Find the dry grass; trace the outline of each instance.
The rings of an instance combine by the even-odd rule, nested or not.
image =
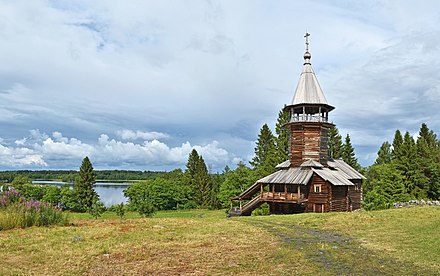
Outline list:
[[[99,219],[71,218],[72,225],[0,231],[0,275],[32,274],[39,275],[138,275],[173,275],[177,274],[196,275],[293,275],[328,275],[409,274],[430,275],[440,270],[438,259],[440,247],[440,208],[426,207],[372,212],[340,213],[238,218],[226,219],[222,211],[171,212],[159,213],[157,218],[120,220],[116,218]]]
[[[0,274],[88,274],[92,275],[139,274],[235,274],[253,274],[261,272],[270,273],[272,268],[269,260],[279,244],[276,238],[256,228],[244,225],[238,221],[225,219],[222,212],[217,212],[215,217],[183,218],[165,218],[114,220],[76,220],[73,226],[61,227],[18,229],[0,232],[1,260]],[[283,269],[283,263],[274,266],[275,271]]]

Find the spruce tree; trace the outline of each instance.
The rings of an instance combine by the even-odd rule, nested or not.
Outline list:
[[[186,165],[186,169],[185,173],[189,175],[190,177],[190,179],[192,179],[196,172],[199,161],[199,157],[198,152],[194,149],[193,149],[190,154]]]
[[[422,123],[421,127],[419,131],[419,139],[421,139],[425,141],[428,145],[430,147],[435,147],[437,139],[436,140],[436,135],[431,129],[430,131],[426,123]]]
[[[201,207],[208,207],[212,199],[211,183],[208,170],[204,160],[202,156],[194,149],[193,149],[188,157],[188,161],[186,165],[185,176],[185,181],[191,190],[191,194],[193,194],[193,197],[196,204]]]
[[[276,151],[277,163],[285,162],[288,158],[289,150],[289,133],[288,129],[286,125],[289,121],[289,113],[284,111],[285,110],[280,110],[278,116],[277,122],[275,128],[276,135],[275,139]]]
[[[413,138],[407,130],[404,136],[403,141],[399,148],[397,157],[395,155],[395,164],[397,169],[400,170],[404,177],[404,182],[406,189],[411,196],[418,199],[427,197],[427,184],[428,180],[424,174],[419,164],[420,159],[418,157],[416,145]]]
[[[418,134],[417,142],[407,131],[403,137],[399,130],[396,131],[393,142],[392,159],[390,163],[382,163],[383,160],[388,160],[388,146],[385,142],[379,151],[375,165],[371,166],[368,171],[367,179],[364,183],[364,189],[365,195],[364,202],[375,201],[373,205],[380,201],[374,199],[381,197],[382,199],[397,200],[398,197],[388,197],[393,193],[395,195],[402,194],[401,182],[403,183],[405,192],[404,198],[421,199],[428,197],[434,200],[440,199],[440,142],[437,138],[436,134],[423,123]],[[375,185],[378,183],[389,183],[386,185]],[[398,179],[400,174],[402,181]]]
[[[416,145],[417,149],[418,158],[418,162],[419,166],[423,173],[426,178],[429,179],[428,184],[424,186],[424,188],[429,198],[435,200],[439,199],[440,195],[440,151],[439,142],[436,135],[433,131],[429,129],[425,122],[423,123],[420,129]]]
[[[378,164],[387,164],[391,163],[392,158],[391,147],[390,143],[387,141],[386,140],[381,146],[378,152],[378,156],[375,162],[376,166]]]
[[[429,198],[433,200],[439,200],[440,198],[440,164],[436,162],[437,163],[431,163],[430,168],[431,173],[428,190],[427,193]]]
[[[219,199],[219,192],[221,183],[224,181],[224,175],[220,174],[211,174],[210,172],[209,176],[210,182],[210,196],[208,206],[211,209],[218,209],[221,207],[221,203]]]
[[[330,128],[328,132],[328,155],[329,157],[334,159],[338,159],[342,157],[343,149],[342,137],[339,133],[338,129],[335,126],[334,128]]]
[[[200,156],[196,167],[196,171],[193,177],[193,185],[195,200],[196,204],[202,207],[208,207],[211,197],[211,191],[209,175],[207,167],[204,161],[202,156]]]
[[[255,155],[250,163],[253,166],[257,173],[257,177],[262,177],[274,172],[277,164],[276,152],[276,148],[273,135],[267,124],[264,124],[261,129],[256,144],[255,151]]]
[[[367,210],[381,209],[389,207],[392,204],[399,201],[405,201],[409,199],[409,197],[405,188],[403,177],[400,171],[395,169],[392,164],[377,164],[370,167],[368,172],[366,186],[369,188],[364,190],[366,192],[363,203],[363,207]]]
[[[194,195],[195,189],[195,185],[194,180],[195,182],[195,176],[197,169],[197,168],[199,161],[199,157],[198,153],[194,148],[189,155],[183,179],[185,180],[183,181],[184,185],[186,185],[192,198]]]
[[[77,198],[82,210],[85,211],[91,208],[96,201],[99,201],[99,196],[93,188],[93,186],[96,182],[96,177],[94,172],[93,167],[87,155],[83,160],[80,168],[79,175],[74,186]]]
[[[357,170],[361,169],[360,168],[360,165],[359,165],[356,157],[355,154],[353,146],[352,146],[349,134],[347,134],[343,148],[342,157],[345,162],[352,167]]]
[[[229,166],[227,164],[223,170],[222,174],[224,175],[228,174],[231,170]]]
[[[393,141],[392,158],[394,159],[398,159],[400,154],[400,148],[403,142],[403,138],[401,133],[400,130],[396,130],[395,135]]]
[[[436,163],[435,159],[435,155],[437,151],[436,136],[432,131],[430,131],[425,123],[423,123],[420,129],[418,137],[416,144],[417,156],[418,160],[417,161],[421,169],[426,177],[430,178],[435,172],[432,171],[433,166],[431,164]]]

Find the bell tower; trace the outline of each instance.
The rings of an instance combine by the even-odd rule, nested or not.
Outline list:
[[[329,105],[314,73],[310,62],[311,56],[309,49],[309,39],[310,33],[305,33],[306,45],[306,51],[304,55],[304,66],[291,104],[284,107],[284,110],[289,113],[289,121],[286,126],[289,130],[289,158],[291,167],[298,167],[305,161],[310,159],[318,162],[323,165],[327,165],[328,155],[328,130],[334,126],[328,119],[328,114],[335,108]]]

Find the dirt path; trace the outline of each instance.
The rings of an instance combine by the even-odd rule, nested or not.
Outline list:
[[[305,258],[318,266],[323,275],[438,275],[438,273],[424,268],[415,268],[414,264],[400,261],[392,256],[388,256],[382,252],[375,252],[362,246],[360,242],[353,238],[333,231],[324,230],[297,225],[275,222],[256,220],[245,222],[262,229],[277,237],[287,246],[292,250],[299,250],[304,254]]]

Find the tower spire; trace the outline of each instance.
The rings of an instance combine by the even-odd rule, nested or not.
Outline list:
[[[311,55],[309,51],[309,40],[310,32],[309,34],[306,30],[306,33],[304,37],[305,37],[306,43],[305,41],[306,47],[306,52],[304,54],[304,61],[305,59],[304,65],[308,64],[312,64],[310,63]]]
[[[306,52],[310,51],[309,50],[308,46],[309,48],[309,39],[308,38],[310,35],[311,34],[306,31],[306,33],[304,37],[305,37],[306,43],[305,41],[306,47]]]

